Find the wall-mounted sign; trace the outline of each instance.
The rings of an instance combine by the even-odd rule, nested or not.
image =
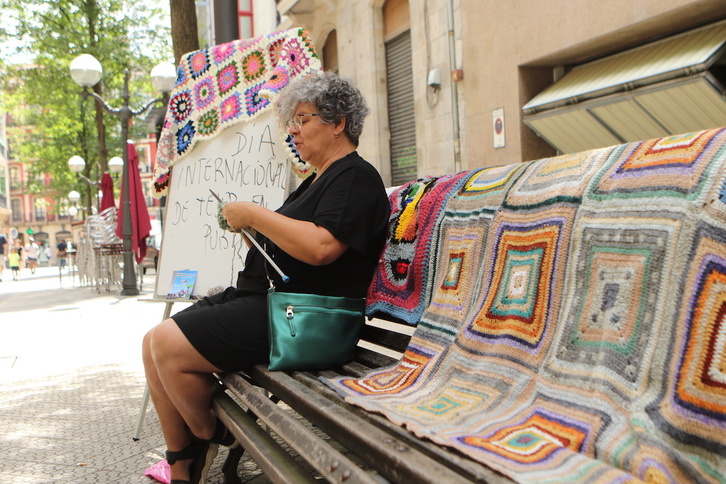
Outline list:
[[[493,148],[502,148],[506,146],[505,139],[504,110],[504,108],[497,108],[492,111],[493,121]]]

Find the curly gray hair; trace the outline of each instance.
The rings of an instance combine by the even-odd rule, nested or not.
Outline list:
[[[282,126],[293,117],[295,111],[300,103],[311,103],[316,107],[322,122],[336,124],[342,120],[346,119],[344,133],[357,148],[365,117],[371,112],[359,90],[348,80],[341,78],[336,73],[322,71],[295,80],[288,85],[285,93],[278,100],[276,106],[278,119]]]

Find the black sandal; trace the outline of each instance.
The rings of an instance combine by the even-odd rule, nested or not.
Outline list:
[[[170,466],[181,460],[194,459],[197,455],[197,447],[198,445],[194,439],[188,446],[183,449],[179,451],[174,451],[166,450],[166,458],[167,462]],[[172,479],[169,484],[191,484],[191,481],[188,480]]]
[[[193,438],[192,442],[183,449],[179,451],[166,451],[166,459],[170,466],[181,460],[192,459],[189,470],[190,480],[180,480],[176,479],[172,480],[170,484],[203,484],[206,480],[209,469],[216,456],[218,448],[218,443]]]

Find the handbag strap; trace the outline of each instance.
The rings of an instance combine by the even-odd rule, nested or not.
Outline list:
[[[266,256],[263,263],[265,274],[267,278],[269,284],[268,293],[275,292],[275,285],[274,281],[270,275],[267,258]],[[267,247],[266,243],[263,244],[264,248],[259,249],[263,254],[268,255],[266,251],[266,247]]]
[[[254,236],[246,229],[240,229],[244,234],[251,242],[261,253],[264,257],[267,262],[265,264],[265,270],[267,274],[268,280],[272,281],[271,280],[268,272],[267,265],[268,261],[278,273],[281,277],[283,282],[288,282],[289,278],[277,265],[272,258],[266,251],[266,242],[265,244],[265,248],[261,247]],[[266,236],[265,239],[269,241],[269,240]],[[273,244],[271,240],[269,244]]]
[[[274,248],[275,244],[265,236],[265,242],[261,245],[255,241],[255,245],[264,256],[264,260],[263,264],[265,273],[269,283],[268,293],[271,292],[275,292],[275,283],[270,274],[268,262],[273,266],[281,277],[282,281],[286,284],[290,280],[289,276],[285,275],[281,269],[277,266],[272,257],[267,251],[268,243]]]

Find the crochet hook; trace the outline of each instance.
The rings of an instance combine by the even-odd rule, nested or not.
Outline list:
[[[262,254],[272,266],[278,273],[281,277],[283,282],[289,282],[289,277],[283,273],[283,272],[279,267],[269,255],[259,244],[256,240],[254,236],[246,229],[242,228],[240,230],[252,243]],[[221,203],[225,203],[221,199],[213,190],[209,189],[210,193]]]

